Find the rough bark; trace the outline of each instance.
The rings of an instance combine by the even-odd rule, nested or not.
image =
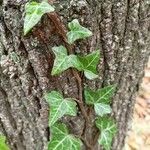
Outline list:
[[[24,5],[28,0],[4,0],[0,2],[0,89],[0,132],[7,136],[8,141],[11,146],[12,150],[46,150],[49,135],[48,126],[48,106],[43,97],[44,92],[56,89],[63,91],[64,96],[69,96],[78,98],[78,86],[75,78],[70,70],[66,71],[61,76],[51,76],[50,74],[53,63],[54,57],[51,52],[51,48],[57,45],[64,44],[60,35],[54,30],[55,26],[47,16],[44,16],[39,24],[32,30],[34,31],[24,38],[23,31]],[[117,91],[112,100],[112,105],[113,111],[112,115],[116,120],[118,127],[118,132],[113,142],[112,149],[115,150],[121,150],[124,144],[124,140],[132,117],[132,113],[135,100],[136,92],[139,88],[139,84],[143,75],[143,69],[148,59],[150,52],[150,4],[149,0],[63,0],[55,2],[56,8],[65,25],[74,18],[78,18],[83,25],[90,28],[93,33],[93,36],[87,40],[77,42],[75,50],[76,53],[88,53],[98,48],[101,52],[101,60],[98,68],[100,72],[99,74],[99,78],[93,81],[82,80],[94,89],[109,84],[117,84]],[[73,130],[71,131],[77,134],[81,134],[85,123],[81,115],[75,118],[66,118],[64,119]],[[18,61],[14,62],[11,56],[15,53],[19,57]],[[89,135],[89,139],[93,137],[95,135]],[[94,150],[99,149],[95,147]]]

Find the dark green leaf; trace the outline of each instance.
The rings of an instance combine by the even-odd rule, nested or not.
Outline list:
[[[98,50],[93,52],[92,53],[82,57],[80,56],[78,56],[78,58],[80,62],[81,66],[80,64],[80,68],[77,68],[78,70],[81,69],[83,70],[86,77],[87,78],[91,80],[94,79],[98,77],[96,67],[97,69],[98,62],[99,64],[100,55],[100,51]]]
[[[51,141],[50,141],[48,146],[48,150],[81,150],[81,149],[82,141],[81,143],[80,139],[74,137],[73,135],[69,134],[69,132],[65,124],[59,123],[54,124],[51,129],[52,137]]]
[[[68,26],[70,30],[71,31],[67,33],[68,41],[70,44],[71,44],[77,40],[79,39],[83,39],[92,35],[92,32],[86,28],[80,25],[77,19],[74,19],[73,21],[68,24]]]
[[[53,49],[52,49],[54,53],[56,58],[55,59],[53,67],[51,74],[54,75],[60,74],[62,72],[66,70],[71,67],[74,68],[75,68],[80,71],[84,71],[85,76],[89,79],[93,79],[97,77],[98,77],[96,69],[97,65],[99,61],[100,56],[99,51],[95,51],[90,54],[86,56],[80,57],[82,56],[78,56],[71,54],[73,55],[68,55],[67,52],[66,48],[64,46],[61,46],[57,47],[53,47]]]
[[[96,120],[96,125],[97,127],[100,131],[100,135],[98,141],[100,145],[102,145],[105,150],[110,150],[111,148],[112,140],[117,130],[116,124],[115,124],[113,120],[107,117],[102,117],[104,118],[100,118]]]
[[[114,93],[115,91],[115,87],[114,85],[110,85],[110,86],[105,87],[101,89],[99,89],[96,91],[94,91],[90,89],[86,88],[84,92],[85,98],[87,104],[91,104],[94,105],[96,103],[101,103],[108,104],[110,103],[110,99]]]
[[[84,93],[85,100],[86,104],[93,105],[96,103],[97,103],[97,99],[99,99],[99,95],[95,92],[97,91],[94,91],[88,88],[85,88]]]
[[[25,6],[25,14],[26,12],[24,23],[24,35],[25,35],[39,22],[41,18],[45,13],[52,12],[54,11],[54,8],[46,2],[45,3],[44,1],[40,3],[36,2],[28,2]]]
[[[62,95],[58,92],[57,91],[53,91],[49,93],[48,92],[45,96],[45,100],[46,99],[50,106],[49,124],[49,126],[51,126],[59,119],[65,115],[76,116],[77,110],[76,106],[76,102],[72,99],[71,98],[67,99],[69,98],[64,99]]]

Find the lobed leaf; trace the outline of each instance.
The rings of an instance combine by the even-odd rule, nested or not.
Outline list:
[[[24,35],[25,35],[39,22],[41,18],[45,13],[52,12],[54,11],[54,8],[47,2],[44,1],[40,3],[36,2],[28,2],[25,6],[25,12],[26,16],[25,14],[24,25]]]
[[[56,123],[51,129],[52,137],[51,141],[50,141],[48,146],[48,150],[81,150],[81,147],[82,143],[80,139],[74,137],[73,135],[69,134],[69,132],[65,124],[61,123]]]
[[[98,77],[96,67],[97,69],[98,62],[99,64],[100,55],[100,51],[98,50],[93,52],[92,53],[82,57],[80,56],[78,56],[79,62],[80,60],[81,67],[84,72],[84,74],[86,77],[87,78],[91,80],[96,78]]]
[[[54,75],[60,74],[62,72],[66,70],[71,67],[76,66],[74,65],[78,66],[80,65],[78,60],[76,56],[74,55],[68,55],[67,52],[66,48],[64,46],[61,46],[57,47],[53,47],[52,49],[54,53],[56,58],[55,59],[53,67],[51,74]]]
[[[10,150],[10,149],[6,143],[6,137],[2,135],[0,135],[0,150]]]
[[[103,88],[99,89],[96,91],[94,91],[88,88],[85,89],[84,92],[85,99],[87,104],[92,105],[94,105],[96,103],[101,103],[108,104],[110,103],[110,99],[114,93],[115,91],[115,86],[113,85],[109,85],[111,86],[107,86]]]
[[[109,150],[111,149],[111,145],[112,141],[113,138],[116,133],[117,129],[116,125],[113,120],[107,117],[102,117],[104,118],[98,118],[96,121],[96,125],[98,129],[99,129],[101,133],[100,134],[98,141],[99,144],[102,145],[105,150]]]
[[[112,113],[111,112],[111,107],[109,105],[111,96],[112,96],[115,90],[115,86],[111,85],[112,86],[108,86],[101,89],[99,89],[96,91],[94,91],[88,88],[87,87],[84,91],[85,102],[89,105],[94,105],[94,108],[96,115],[101,116],[101,117],[105,115],[106,114]]]
[[[93,79],[97,77],[98,77],[96,69],[97,65],[99,61],[100,55],[99,51],[95,51],[90,54],[86,56],[80,57],[82,56],[78,56],[71,54],[73,55],[69,55],[67,54],[67,50],[64,46],[60,46],[58,47],[53,47],[53,49],[52,49],[54,53],[56,58],[55,59],[51,74],[54,75],[60,74],[62,72],[66,70],[71,67],[74,68],[75,68],[80,71],[84,71],[85,76],[89,79]]]
[[[57,91],[53,91],[49,93],[48,92],[45,96],[45,100],[46,99],[50,106],[49,122],[49,126],[51,127],[56,121],[65,115],[76,116],[77,112],[76,103],[73,99],[69,98],[68,100],[68,98],[64,99],[62,95],[58,92]]]
[[[73,21],[68,24],[68,26],[70,30],[71,31],[67,33],[68,41],[68,43],[72,44],[73,43],[77,40],[79,39],[83,39],[92,35],[92,32],[86,28],[80,25],[77,19],[74,19]]]

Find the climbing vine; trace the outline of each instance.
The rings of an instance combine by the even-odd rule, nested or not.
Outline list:
[[[92,146],[87,143],[83,137],[77,137],[69,133],[69,128],[59,120],[66,115],[73,116],[77,116],[80,110],[82,114],[88,127],[91,123],[87,112],[86,107],[92,108],[95,113],[95,124],[100,133],[100,135],[98,131],[98,136],[95,136],[99,144],[103,146],[104,149],[109,150],[111,149],[112,140],[116,132],[116,125],[113,119],[107,115],[111,113],[110,100],[115,90],[115,86],[111,85],[105,87],[101,89],[94,91],[88,87],[83,88],[82,79],[79,72],[83,72],[85,77],[90,80],[92,80],[98,77],[97,66],[99,62],[100,56],[100,50],[97,50],[87,55],[83,56],[79,55],[75,55],[73,51],[72,44],[76,41],[80,39],[84,39],[88,37],[92,36],[92,32],[88,29],[80,25],[79,20],[75,19],[68,24],[69,33],[68,31],[65,35],[63,28],[59,29],[59,33],[61,34],[66,46],[65,47],[61,45],[56,47],[53,47],[52,50],[55,55],[55,59],[51,73],[51,75],[60,75],[64,71],[71,68],[72,72],[78,83],[79,95],[79,99],[71,98],[64,98],[60,92],[56,91],[52,91],[48,93],[44,96],[50,107],[49,116],[49,124],[51,135],[50,140],[48,146],[48,150],[82,150],[82,142],[84,142],[87,147],[91,148]],[[55,13],[51,17],[50,11],[54,13],[55,9],[48,2],[44,1],[40,3],[36,2],[30,2],[26,4],[25,8],[24,31],[25,36],[40,20],[43,15],[47,13],[54,23]],[[57,25],[60,26],[60,24]]]

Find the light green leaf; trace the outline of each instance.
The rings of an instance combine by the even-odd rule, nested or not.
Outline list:
[[[11,60],[15,61],[13,62],[15,63],[19,63],[20,61],[20,59],[16,52],[11,52],[10,55]]]
[[[82,67],[78,69],[77,67],[78,70],[82,68],[82,70],[83,70],[86,77],[87,78],[91,80],[96,78],[98,77],[96,67],[97,69],[98,62],[99,64],[100,55],[100,51],[99,50],[92,52],[92,53],[82,57],[80,56],[78,56],[78,58],[80,62],[81,65],[79,66]]]
[[[72,99],[71,98],[67,99],[69,98],[64,99],[62,95],[58,92],[56,91],[52,91],[52,92],[45,94],[45,98],[49,104],[50,106],[49,124],[49,126],[51,126],[59,119],[65,115],[76,116],[77,110],[76,106],[76,102]]]
[[[85,77],[90,80],[92,80],[99,77],[98,76],[98,75],[92,72],[93,71],[85,70],[84,73]]]
[[[111,149],[111,145],[112,141],[113,138],[116,133],[117,129],[116,125],[113,120],[107,117],[102,117],[104,118],[100,118],[96,120],[96,125],[97,127],[100,131],[100,135],[98,141],[99,144],[102,145],[105,150],[109,150]]]
[[[0,135],[0,150],[10,150],[10,149],[6,143],[6,137],[2,135]]]
[[[61,123],[55,123],[53,127],[52,125],[51,131],[52,135],[51,141],[50,141],[48,146],[48,150],[81,150],[81,147],[82,143],[80,139],[74,137],[73,135],[69,134],[69,132],[65,124]]]
[[[75,66],[75,64],[79,66],[80,65],[78,60],[76,56],[74,55],[67,55],[67,51],[65,47],[64,46],[61,46],[57,47],[53,47],[52,49],[56,57],[54,63],[53,68],[51,74],[54,75],[59,74],[64,71],[71,67]]]
[[[107,86],[101,89],[99,89],[96,91],[94,91],[90,89],[86,88],[84,91],[85,99],[87,104],[92,105],[96,103],[101,103],[108,104],[110,103],[110,99],[114,93],[116,88],[115,87],[114,85],[109,85],[111,86]]]
[[[101,116],[101,117],[105,115],[106,114],[112,113],[111,112],[112,110],[110,106],[106,104],[100,103],[96,103],[95,105],[94,103],[94,108],[96,115]]]
[[[25,35],[39,22],[41,18],[45,13],[52,12],[54,11],[54,8],[49,4],[47,4],[49,3],[44,1],[40,3],[36,2],[28,2],[25,6],[25,13],[26,13],[24,21],[24,35]]]
[[[83,39],[92,35],[92,32],[86,28],[80,25],[77,19],[74,19],[73,21],[68,24],[68,26],[70,30],[71,31],[67,33],[68,41],[68,43],[72,44],[74,42],[79,39]]]

